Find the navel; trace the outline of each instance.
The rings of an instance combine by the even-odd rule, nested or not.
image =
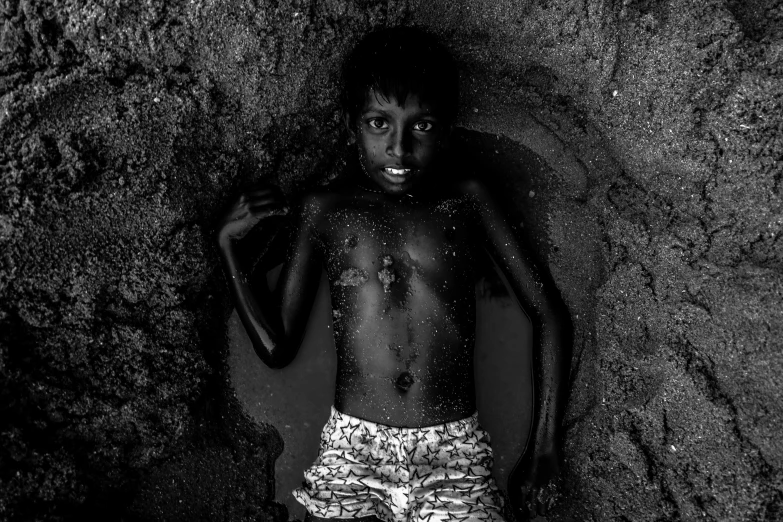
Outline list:
[[[407,391],[412,385],[415,382],[413,377],[410,372],[406,371],[401,373],[395,382],[395,386],[402,391]]]

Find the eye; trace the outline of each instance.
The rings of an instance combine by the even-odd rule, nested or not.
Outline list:
[[[414,124],[414,130],[415,130],[423,132],[428,132],[432,130],[433,129],[433,125],[431,122],[427,121],[420,121]]]
[[[367,120],[367,123],[371,128],[376,129],[383,129],[387,128],[387,124],[385,120],[382,118],[374,117],[376,118],[371,118]]]

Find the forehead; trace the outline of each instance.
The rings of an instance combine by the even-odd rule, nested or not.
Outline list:
[[[426,99],[415,93],[410,93],[406,97],[402,106],[394,95],[386,95],[371,88],[366,95],[362,112],[369,112],[373,111],[384,112],[400,111],[413,112],[436,116],[438,112],[437,107]]]

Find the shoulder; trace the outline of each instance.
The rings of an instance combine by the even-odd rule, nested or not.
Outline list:
[[[503,199],[504,194],[498,194],[494,186],[489,185],[475,176],[458,181],[458,189],[467,203],[466,210],[476,220],[476,224],[486,231],[493,230],[493,231],[504,230],[510,226],[515,232],[516,228],[508,219],[511,209],[507,206],[508,202]]]
[[[332,199],[331,195],[328,191],[320,190],[312,190],[301,195],[298,205],[304,215],[312,215],[321,213],[325,209],[329,207]]]
[[[346,187],[342,186],[331,187],[327,186],[307,191],[299,199],[297,206],[302,220],[307,221],[312,225],[317,225],[327,217],[336,213],[344,209],[354,197],[352,191]]]
[[[488,194],[486,186],[479,180],[475,177],[470,176],[455,183],[455,189],[465,195],[477,197],[483,197]]]
[[[327,212],[335,206],[339,197],[336,193],[327,189],[316,189],[305,192],[299,199],[298,204],[302,217],[307,217],[314,218],[322,215]]]
[[[468,177],[456,182],[454,188],[456,192],[469,201],[473,203],[478,211],[484,211],[496,209],[496,204],[495,199],[486,184],[476,177]]]

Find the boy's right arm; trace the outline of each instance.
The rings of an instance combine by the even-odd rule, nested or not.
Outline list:
[[[257,284],[251,287],[249,274],[244,271],[238,258],[236,242],[247,234],[254,226],[273,227],[270,217],[288,215],[289,211],[279,190],[275,187],[263,187],[241,194],[219,222],[217,238],[224,268],[235,306],[257,354],[268,367],[280,368],[291,362],[298,351],[319,283],[321,272],[321,266],[311,241],[312,226],[318,206],[312,197],[294,212],[295,230],[276,289],[272,293],[266,284]],[[271,241],[270,234],[263,234]]]

